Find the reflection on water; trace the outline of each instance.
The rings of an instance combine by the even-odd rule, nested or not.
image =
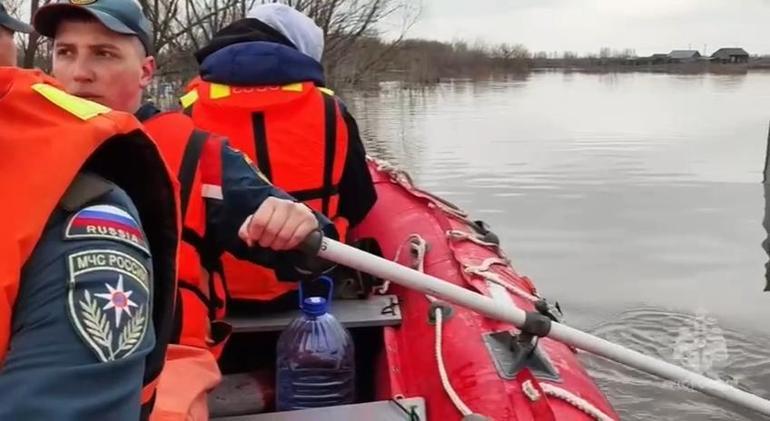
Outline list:
[[[730,360],[723,375],[747,379],[749,387],[770,398],[770,370],[735,356],[756,361],[770,360],[770,348],[751,344],[767,342],[770,334],[765,322],[770,314],[769,297],[763,294],[766,255],[760,245],[766,235],[762,228],[764,205],[762,181],[767,125],[770,118],[770,74],[706,75],[536,73],[523,80],[447,83],[418,90],[405,90],[392,83],[379,92],[348,95],[346,101],[357,117],[371,154],[394,162],[409,170],[421,186],[441,195],[488,222],[499,235],[518,269],[532,278],[545,295],[560,300],[571,324],[587,329],[613,319],[618,331],[633,332],[640,340],[619,334],[615,339],[633,348],[650,339],[648,346],[674,342],[678,323],[703,310],[726,330]],[[698,394],[675,395],[657,389],[658,381],[624,389],[618,381],[648,378],[599,359],[590,364],[624,419],[733,419],[731,409]],[[654,308],[661,324],[635,325],[637,319],[617,316],[639,307]],[[604,336],[615,332],[598,330]]]

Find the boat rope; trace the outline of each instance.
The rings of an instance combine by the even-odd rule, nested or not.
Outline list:
[[[589,402],[574,394],[566,390],[552,384],[544,382],[540,384],[541,389],[548,395],[562,400],[566,402],[590,416],[597,421],[615,421],[615,419],[607,415]]]
[[[445,213],[470,225],[475,224],[468,217],[467,213],[451,203],[419,188],[415,185],[410,175],[405,171],[386,161],[369,157],[368,159],[375,163],[378,171],[387,173],[390,177],[392,182],[398,184],[415,196],[428,200],[430,207],[437,207]]]
[[[442,353],[442,337],[443,311],[440,307],[436,307],[434,312],[435,316],[435,354],[442,385],[445,391],[454,405],[463,416],[467,416],[473,413],[469,408],[462,400],[452,386],[447,375]]]
[[[468,232],[457,230],[447,230],[447,236],[452,240],[463,240],[470,241],[476,244],[481,246],[495,249],[502,257],[507,259],[499,245],[495,243],[483,241],[483,236],[476,234],[472,234]]]
[[[464,262],[461,262],[464,272],[468,274],[472,274],[503,287],[510,292],[532,302],[536,302],[540,300],[540,298],[506,281],[497,273],[490,271],[491,265],[499,265],[508,266],[509,262],[506,260],[492,257],[485,260],[479,265],[471,265]]]
[[[412,234],[408,238],[398,249],[393,260],[396,262],[400,262],[400,258],[405,245],[409,244],[411,247],[411,252],[415,253],[415,260],[411,265],[412,268],[419,271],[424,272],[424,258],[427,251],[427,244],[423,238],[416,234]],[[383,295],[387,293],[391,283],[389,280],[385,280],[381,286],[375,291],[379,294]]]
[[[434,311],[435,329],[435,356],[442,386],[451,401],[461,414],[464,416],[474,414],[463,401],[451,384],[447,373],[443,355],[442,337],[443,335],[443,311],[441,307],[437,306]],[[411,250],[414,254],[414,259],[411,266],[416,270],[424,273],[424,266],[428,245],[425,239],[416,234],[412,234],[407,241],[411,245]],[[439,301],[434,297],[426,293],[426,299],[432,303]],[[398,253],[404,249],[403,244]]]

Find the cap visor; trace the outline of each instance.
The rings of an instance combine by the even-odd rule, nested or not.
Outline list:
[[[0,25],[1,25],[13,31],[23,33],[30,33],[34,32],[34,28],[30,25],[15,19],[9,16],[0,16]]]
[[[116,18],[106,13],[91,7],[79,6],[68,4],[53,4],[44,7],[38,10],[33,19],[34,28],[39,33],[50,38],[54,37],[57,28],[66,10],[77,10],[85,12],[91,15],[113,32],[129,35],[136,35],[136,32],[121,22]]]

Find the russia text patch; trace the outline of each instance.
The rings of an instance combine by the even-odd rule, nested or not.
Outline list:
[[[138,222],[127,212],[117,207],[110,205],[94,205],[83,209],[74,214],[67,225],[65,233],[65,239],[76,239],[101,238],[121,241],[137,247],[149,254],[146,238]]]

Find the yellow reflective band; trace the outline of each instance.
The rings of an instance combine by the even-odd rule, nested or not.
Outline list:
[[[42,83],[37,83],[30,88],[40,94],[52,103],[82,120],[87,120],[102,114],[109,113],[111,109],[100,104],[81,98],[69,94],[53,86]]]
[[[194,104],[199,98],[199,96],[197,90],[198,89],[194,89],[186,94],[180,98],[180,102],[183,108],[187,108]]]
[[[210,86],[210,99],[219,99],[229,97],[231,93],[229,86],[220,84],[212,83]]]
[[[333,96],[335,95],[335,92],[332,90],[327,88],[319,87],[318,89],[322,92],[328,95]]]
[[[292,84],[285,85],[280,88],[284,91],[293,92],[302,92],[303,90],[303,84],[301,83],[294,83]]]

